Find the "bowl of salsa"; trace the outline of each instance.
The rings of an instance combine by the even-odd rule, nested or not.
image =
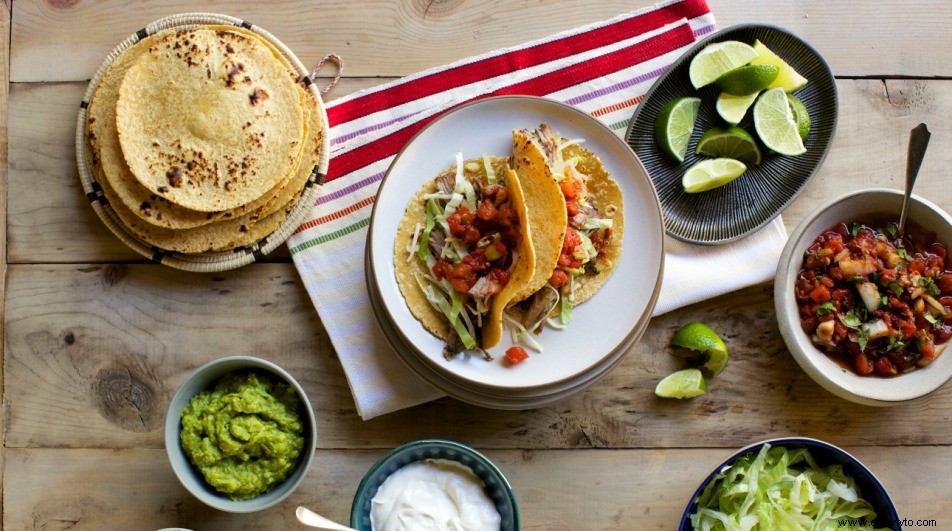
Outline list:
[[[947,255],[952,241],[952,216],[918,195],[911,199],[909,220],[902,234],[898,229],[898,216],[903,195],[896,190],[874,189],[850,193],[818,208],[804,219],[789,239],[780,260],[775,285],[775,302],[781,334],[796,361],[820,386],[845,399],[869,405],[888,405],[912,400],[934,391],[952,377],[952,351],[945,352],[952,336],[952,259]]]

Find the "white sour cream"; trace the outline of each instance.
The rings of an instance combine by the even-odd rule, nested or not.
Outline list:
[[[372,529],[376,531],[430,530],[437,531],[499,531],[501,518],[493,502],[486,493],[482,481],[466,466],[454,461],[439,459],[429,459],[409,464],[397,470],[384,481],[372,499],[370,516]]]

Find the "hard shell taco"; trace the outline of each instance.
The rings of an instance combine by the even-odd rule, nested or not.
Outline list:
[[[507,158],[485,156],[464,161],[459,153],[456,165],[445,170],[423,185],[411,201],[398,228],[394,250],[394,260],[397,282],[411,312],[427,330],[448,343],[443,352],[448,359],[463,350],[487,349],[497,344],[502,336],[502,314],[514,296],[533,275],[535,257],[523,192],[518,176],[509,166]]]
[[[532,277],[516,295],[515,299],[521,302],[510,311],[507,322],[520,330],[520,337],[534,347],[528,331],[541,332],[541,328],[547,321],[555,327],[567,325],[571,321],[572,309],[588,299],[605,283],[620,259],[624,229],[623,199],[620,187],[610,176],[597,156],[581,146],[581,140],[569,140],[552,131],[546,123],[537,129],[513,132],[513,166],[526,192],[530,226],[541,229],[531,232],[536,253],[536,267]]]

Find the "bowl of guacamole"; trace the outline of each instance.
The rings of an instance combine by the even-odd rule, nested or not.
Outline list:
[[[302,482],[313,459],[316,436],[314,413],[303,389],[291,375],[273,363],[255,357],[235,356],[219,359],[202,366],[186,378],[171,400],[165,423],[165,445],[172,467],[183,486],[203,503],[220,510],[239,513],[262,510],[283,501]]]

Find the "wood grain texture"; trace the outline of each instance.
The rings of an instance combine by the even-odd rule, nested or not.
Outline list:
[[[4,315],[7,266],[7,222],[8,140],[9,62],[10,54],[9,41],[11,22],[10,14],[12,7],[12,0],[6,0],[0,9],[0,278],[3,282],[0,286],[0,323]],[[0,478],[4,474],[5,448],[0,447]],[[3,389],[4,379],[4,368],[0,365],[0,389]],[[0,433],[5,433],[6,425],[5,420],[0,415]],[[3,345],[5,330],[0,330],[0,345]],[[2,498],[5,483],[0,483],[0,498]],[[4,511],[2,501],[0,501],[0,512]],[[0,346],[0,353],[4,348]]]
[[[348,0],[330,0],[315,4],[302,0],[274,3],[263,11],[256,2],[220,1],[204,9],[245,18],[269,30],[296,52],[305,64],[314,65],[325,53],[336,52],[346,59],[349,76],[382,75],[399,76],[499,48],[510,46],[651,5],[653,0],[588,2],[584,0],[516,2],[473,1],[377,0],[361,2],[361,9],[351,9]],[[903,4],[900,10],[894,1],[832,2],[821,0],[774,0],[758,2],[743,0],[711,0],[709,4],[721,28],[741,22],[763,22],[785,27],[811,43],[824,56],[837,76],[897,75],[902,76],[949,76],[945,51],[952,20],[935,16],[948,10],[945,0],[926,0]],[[79,2],[64,0],[25,0],[14,3],[12,81],[72,81],[88,79],[115,44],[156,18],[197,9],[191,2],[180,0],[136,4],[135,8],[112,2]],[[890,28],[915,28],[915,31],[895,31]]]
[[[143,262],[142,258],[127,247],[102,224],[82,194],[73,153],[75,116],[86,85],[79,83],[56,84],[14,84],[10,95],[10,193],[18,199],[11,203],[9,221],[9,259],[11,263],[112,262]],[[832,149],[820,171],[807,186],[802,195],[782,214],[789,233],[808,212],[829,199],[857,189],[872,187],[903,188],[908,131],[919,122],[926,121],[937,138],[952,137],[952,122],[936,118],[952,115],[952,82],[932,80],[841,80],[838,84],[840,115]],[[952,206],[952,188],[946,186],[945,168],[952,167],[952,151],[933,146],[923,164],[915,191],[939,205]],[[380,83],[387,79],[344,79],[332,94],[333,99]],[[283,246],[276,259],[288,260]]]
[[[294,494],[276,507],[257,513],[238,515],[209,510],[192,497],[177,483],[163,450],[15,449],[8,451],[8,469],[14,477],[44,477],[45,481],[29,481],[7,491],[4,524],[7,529],[151,529],[176,526],[205,530],[232,529],[299,529],[293,513],[296,506],[304,505],[338,522],[348,522],[351,502],[361,477],[385,451],[319,451],[306,479]],[[731,451],[719,450],[670,450],[564,451],[498,450],[485,452],[506,475],[516,495],[524,528],[561,531],[662,530],[673,529],[697,484]],[[945,473],[952,465],[952,457],[945,447],[911,448],[845,448],[878,473],[904,519],[937,519],[940,526],[949,521],[943,507],[952,496],[952,484]],[[90,477],[97,477],[97,489],[86,489]]]
[[[845,445],[943,445],[952,439],[952,387],[947,386],[919,402],[900,408],[871,408],[854,405],[824,392],[792,360],[779,336],[769,287],[748,288],[653,320],[645,337],[612,373],[585,392],[550,407],[524,412],[488,411],[447,399],[362,422],[354,411],[353,400],[332,347],[291,264],[269,264],[213,276],[185,274],[154,265],[15,265],[10,268],[7,307],[6,400],[8,404],[7,447],[161,448],[163,438],[162,424],[170,397],[188,373],[208,361],[229,354],[259,355],[284,367],[301,381],[317,414],[320,448],[390,448],[408,440],[433,436],[459,439],[483,448],[635,448],[740,446],[768,436],[808,435]],[[704,321],[722,334],[732,354],[729,369],[709,382],[708,394],[691,401],[657,399],[652,392],[658,380],[681,366],[669,343],[675,330],[689,321]],[[929,424],[930,430],[909,430],[909,426]]]

